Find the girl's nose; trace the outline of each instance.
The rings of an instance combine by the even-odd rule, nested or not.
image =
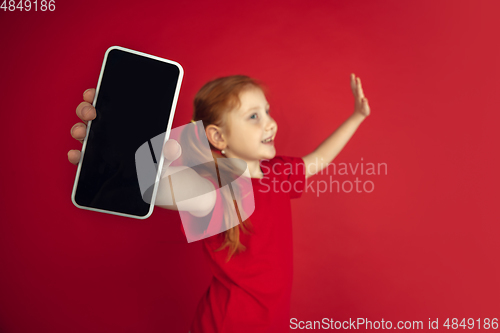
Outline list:
[[[269,131],[275,128],[276,126],[277,128],[277,124],[275,120],[270,116],[269,115],[268,120],[266,124],[266,130]]]

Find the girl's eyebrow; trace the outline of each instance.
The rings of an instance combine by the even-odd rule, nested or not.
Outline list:
[[[253,107],[244,112],[243,115],[244,115],[253,110],[257,110],[261,108],[258,106],[254,106],[256,107]],[[271,106],[268,104],[266,104],[266,108],[268,108]]]
[[[255,107],[253,107],[247,110],[244,114],[245,114],[254,110],[258,110],[260,108],[257,106]]]

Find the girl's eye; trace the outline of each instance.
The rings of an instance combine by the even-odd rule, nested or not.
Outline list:
[[[250,118],[251,119],[257,119],[258,115],[258,113],[255,113],[251,115]],[[266,114],[270,115],[268,114],[270,114],[270,110],[268,108],[266,111]]]

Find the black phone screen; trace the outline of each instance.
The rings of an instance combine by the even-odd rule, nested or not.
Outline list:
[[[75,205],[94,210],[99,210],[109,213],[141,218],[148,217],[152,211],[151,197],[144,199],[140,192],[136,168],[135,153],[139,147],[152,138],[163,134],[163,139],[172,121],[182,76],[182,67],[174,62],[168,62],[156,59],[142,53],[122,48],[113,47],[108,50],[103,65],[94,103],[96,110],[96,118],[91,122],[85,144],[73,193],[73,200]],[[161,156],[152,156],[153,160]],[[155,181],[153,177],[151,184]],[[151,190],[148,195],[152,195]]]

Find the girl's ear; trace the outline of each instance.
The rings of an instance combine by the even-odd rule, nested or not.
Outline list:
[[[227,145],[227,141],[226,141],[222,132],[221,128],[215,125],[212,124],[207,126],[206,131],[207,138],[212,145],[216,148],[220,150],[225,149]]]

